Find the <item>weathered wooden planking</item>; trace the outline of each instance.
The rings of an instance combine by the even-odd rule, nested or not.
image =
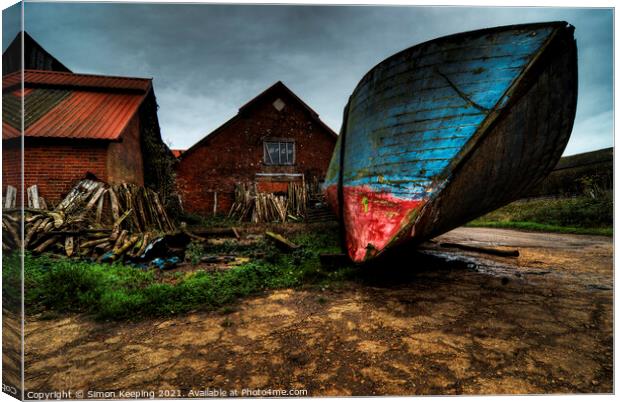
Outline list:
[[[429,185],[447,166],[485,118],[487,113],[476,108],[454,90],[439,72],[446,76],[456,69],[470,74],[453,74],[450,79],[477,104],[489,108],[495,107],[507,89],[553,31],[548,25],[534,29],[515,28],[492,35],[478,35],[473,33],[461,39],[461,47],[451,44],[445,44],[452,52],[438,52],[439,44],[422,45],[400,53],[369,73],[357,87],[351,98],[348,120],[347,152],[343,172],[347,186],[371,185],[374,190],[410,196],[423,196]],[[392,66],[409,66],[408,74],[400,74],[407,79],[394,82]],[[512,57],[492,57],[497,47],[504,53],[516,52]],[[396,180],[411,182],[406,188],[391,185]],[[415,150],[410,153],[401,153],[413,145]],[[505,49],[496,42],[508,42]],[[387,177],[384,184],[379,176]],[[426,87],[426,92],[417,93]],[[426,68],[416,68],[420,64]]]
[[[37,185],[33,185],[27,188],[28,207],[31,208],[36,209],[40,209],[38,190],[38,186]]]
[[[518,198],[546,177],[557,163],[569,139],[575,115],[577,98],[577,70],[576,49],[572,38],[565,38],[567,43],[560,42],[550,48],[538,65],[525,80],[523,93],[500,117],[468,157],[467,162],[456,168],[449,186],[443,190],[441,195],[431,200],[415,224],[416,240],[425,237],[433,237],[452,229]]]
[[[345,110],[342,128],[325,182],[328,200],[340,215],[343,222],[349,255],[356,261],[372,258],[387,248],[407,239],[423,240],[512,200],[533,182],[547,174],[566,146],[572,125],[576,103],[576,47],[572,36],[573,28],[564,22],[503,27],[470,32],[442,38],[407,49],[387,59],[366,74],[354,91]],[[494,149],[484,145],[489,135],[497,137]],[[550,103],[536,111],[536,104],[542,100],[548,99]],[[549,69],[563,70],[551,76],[545,72]],[[539,88],[536,93],[526,94],[536,84]],[[513,110],[519,110],[519,115],[510,115]],[[509,127],[497,130],[502,123]],[[464,169],[470,163],[476,168]]]
[[[6,194],[4,202],[4,208],[6,209],[15,208],[16,202],[16,197],[17,191],[15,187],[10,185],[7,185]]]

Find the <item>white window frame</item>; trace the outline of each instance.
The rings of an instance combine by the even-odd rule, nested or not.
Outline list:
[[[296,145],[295,140],[290,139],[276,138],[268,138],[263,140],[263,146],[264,154],[263,161],[265,165],[276,166],[288,166],[295,165],[296,159]],[[292,146],[292,160],[282,162],[281,157],[282,153],[281,151],[283,146],[285,147]],[[278,144],[278,160],[274,161],[271,157],[271,155],[268,151],[268,144]],[[288,155],[288,151],[284,154]]]

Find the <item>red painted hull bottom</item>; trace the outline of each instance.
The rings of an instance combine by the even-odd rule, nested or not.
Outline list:
[[[377,255],[393,242],[402,229],[408,225],[415,214],[425,204],[426,200],[405,200],[386,193],[378,193],[363,185],[362,187],[344,187],[344,221],[346,236],[346,245],[349,256],[354,262],[361,262]],[[339,215],[337,186],[333,185],[327,188],[326,193],[328,202]]]

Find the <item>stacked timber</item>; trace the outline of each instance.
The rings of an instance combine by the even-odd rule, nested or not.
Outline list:
[[[288,195],[287,199],[288,203],[288,214],[297,217],[303,217],[306,213],[306,209],[308,201],[308,191],[304,182],[299,183],[291,182],[288,187]]]
[[[92,180],[81,180],[53,210],[24,208],[23,224],[24,229],[23,244],[24,249],[37,253],[51,251],[72,256],[76,255],[109,260],[116,260],[124,256],[135,257],[142,255],[149,244],[164,233],[175,231],[175,226],[164,209],[157,193],[149,189],[127,183],[111,186]],[[22,248],[21,223],[21,209],[4,209],[2,218],[3,234],[3,250]]]
[[[305,217],[308,198],[306,185],[302,182],[300,183],[289,183],[286,196],[269,193],[257,192],[255,184],[237,183],[235,190],[235,200],[229,212],[229,217],[243,221],[249,221],[253,223],[259,223],[282,222],[289,220],[297,221]]]

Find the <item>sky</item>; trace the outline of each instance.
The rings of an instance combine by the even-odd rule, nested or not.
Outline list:
[[[27,2],[24,9],[25,30],[48,51],[74,72],[153,78],[162,136],[172,148],[186,149],[235,115],[241,106],[274,83],[280,80],[316,111],[322,120],[336,132],[340,129],[343,109],[350,94],[366,72],[382,60],[403,49],[448,34],[494,26],[543,21],[564,20],[574,25],[578,48],[579,80],[578,108],[572,135],[564,155],[568,155],[613,146],[613,13],[612,9],[495,7],[343,6],[304,6],[274,5],[61,3]],[[19,31],[18,15],[13,8],[3,11],[3,51]]]

